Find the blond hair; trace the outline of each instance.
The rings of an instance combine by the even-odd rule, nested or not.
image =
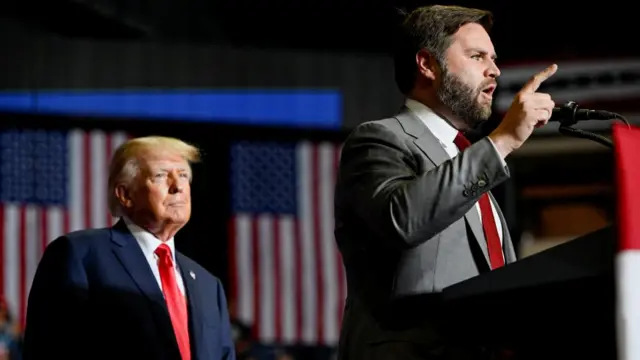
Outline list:
[[[116,195],[116,190],[117,186],[124,184],[131,186],[139,173],[138,159],[146,153],[162,151],[178,155],[190,164],[195,163],[200,161],[200,150],[194,146],[176,138],[156,136],[149,136],[130,139],[117,148],[113,156],[109,167],[108,190],[108,204],[111,215],[118,218],[124,214],[119,200]],[[191,170],[189,167],[189,178],[191,181]]]

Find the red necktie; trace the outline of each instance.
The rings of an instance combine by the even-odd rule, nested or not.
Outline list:
[[[155,254],[159,257],[158,264],[163,292],[181,355],[182,360],[191,360],[188,326],[188,320],[186,300],[178,288],[171,250],[167,244],[162,244],[155,250]]]
[[[498,231],[492,209],[488,193],[485,192],[479,199],[480,210],[484,232],[486,239],[491,267],[493,270],[504,265],[504,260]],[[468,139],[459,131],[454,141],[455,145],[462,151],[471,145]]]

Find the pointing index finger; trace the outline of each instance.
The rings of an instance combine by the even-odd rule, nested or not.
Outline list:
[[[556,73],[558,67],[555,63],[551,65],[542,71],[534,75],[524,86],[521,90],[523,92],[532,93],[536,92],[542,83]]]

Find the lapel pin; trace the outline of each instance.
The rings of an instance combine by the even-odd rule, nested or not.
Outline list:
[[[193,280],[194,279],[195,281],[196,276],[194,272],[192,271],[189,272],[189,273]]]

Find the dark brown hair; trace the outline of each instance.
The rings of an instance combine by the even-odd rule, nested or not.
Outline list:
[[[493,17],[491,12],[483,10],[457,6],[432,5],[418,8],[407,14],[403,14],[404,20],[401,25],[394,53],[395,80],[401,92],[406,95],[413,89],[417,75],[417,65],[415,61],[416,53],[422,49],[426,49],[442,65],[445,53],[451,42],[451,36],[457,32],[459,28],[468,23],[476,23],[482,25],[488,33],[493,24]]]

